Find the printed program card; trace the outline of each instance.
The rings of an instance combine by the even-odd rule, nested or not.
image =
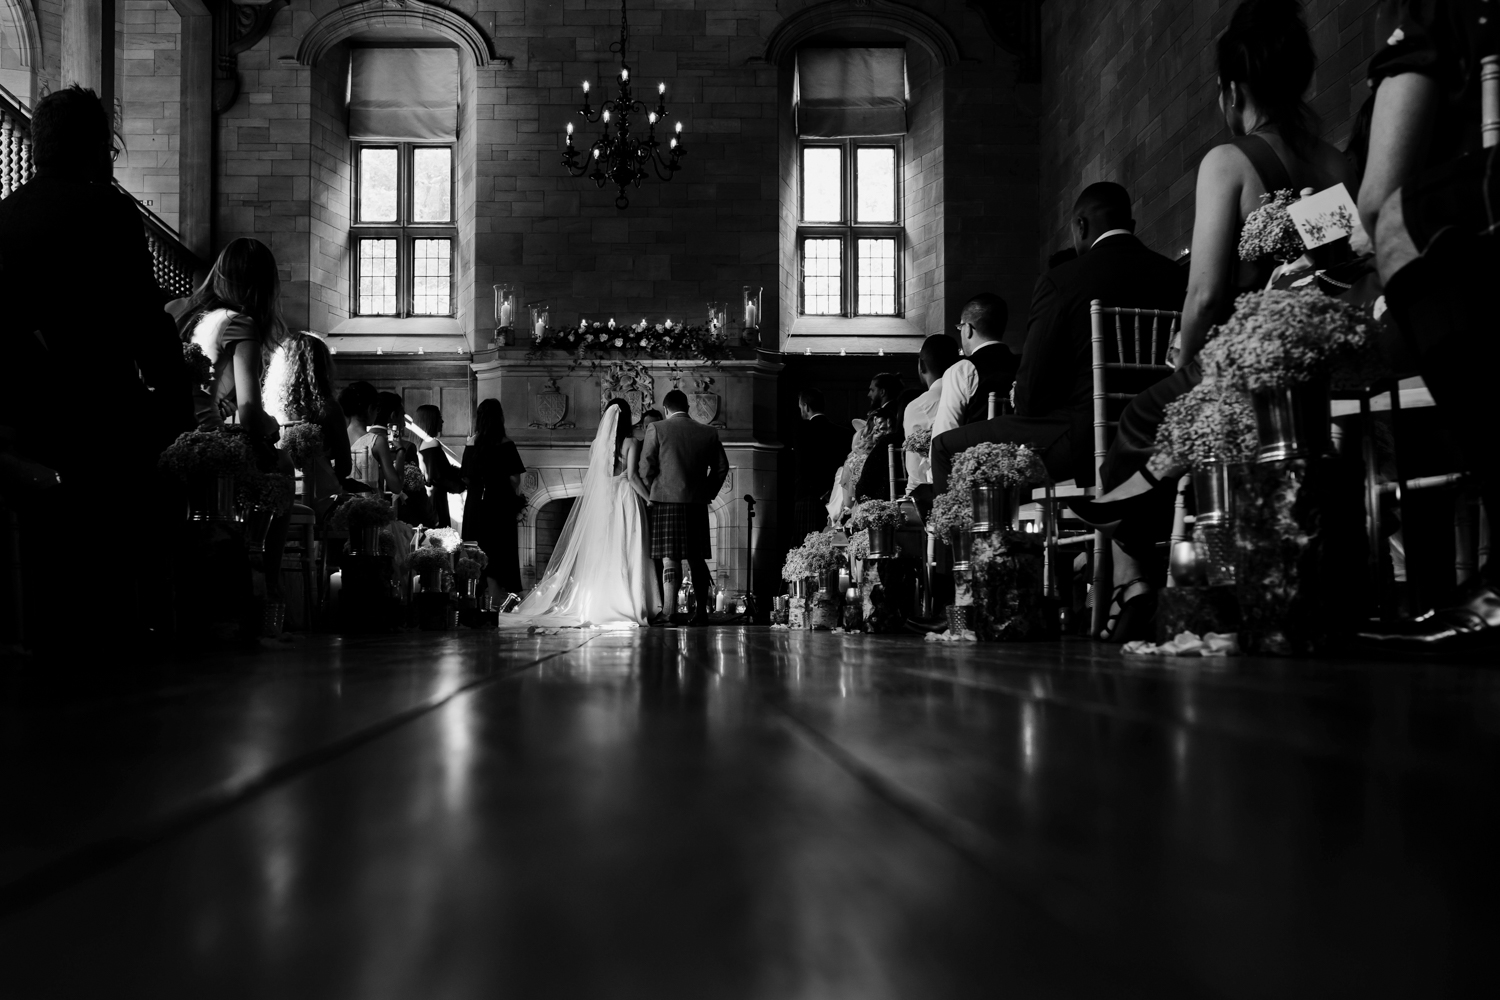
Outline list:
[[[1289,206],[1288,211],[1305,246],[1310,250],[1362,230],[1356,205],[1345,185],[1342,183],[1303,198]]]

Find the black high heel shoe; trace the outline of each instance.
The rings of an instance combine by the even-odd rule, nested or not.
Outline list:
[[[1064,499],[1065,505],[1081,520],[1087,525],[1097,528],[1119,522],[1133,515],[1147,505],[1152,498],[1154,490],[1147,491],[1122,499],[1107,502],[1087,497],[1072,497]]]
[[[1154,623],[1158,602],[1158,591],[1147,584],[1148,589],[1123,602],[1121,598],[1129,588],[1139,583],[1146,584],[1145,579],[1138,577],[1115,587],[1111,597],[1111,608],[1119,607],[1107,620],[1097,637],[1099,641],[1120,644],[1136,640],[1151,640],[1154,636]]]

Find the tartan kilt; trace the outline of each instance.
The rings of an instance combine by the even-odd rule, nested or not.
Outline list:
[[[651,558],[696,559],[712,558],[707,505],[654,502],[650,505]]]

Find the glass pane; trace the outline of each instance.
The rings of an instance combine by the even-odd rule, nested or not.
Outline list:
[[[358,201],[359,221],[364,223],[397,221],[397,171],[398,153],[395,148],[361,148],[359,178],[360,187]]]
[[[858,284],[857,313],[861,315],[893,315],[896,311],[896,244],[894,239],[862,239],[857,240],[858,264],[857,276]]]
[[[856,150],[856,165],[857,221],[864,223],[897,221],[895,201],[895,149],[891,147],[861,147]]]
[[[802,275],[803,293],[802,313],[809,315],[841,315],[842,251],[842,240],[835,238],[808,238],[803,243]]]
[[[413,243],[413,315],[448,315],[452,313],[451,296],[451,239],[415,239]]]
[[[843,222],[842,201],[842,149],[835,147],[808,147],[803,149],[803,220],[807,222]]]
[[[358,313],[362,315],[394,315],[397,311],[397,239],[360,239],[358,243]]]
[[[412,218],[414,222],[449,222],[452,218],[452,197],[451,148],[418,148],[413,151],[413,191]]]

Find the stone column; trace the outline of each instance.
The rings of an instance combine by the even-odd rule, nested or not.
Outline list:
[[[65,0],[62,24],[62,83],[64,87],[77,83],[96,92],[108,108],[112,108],[115,95],[115,69],[114,46],[115,0]]]

